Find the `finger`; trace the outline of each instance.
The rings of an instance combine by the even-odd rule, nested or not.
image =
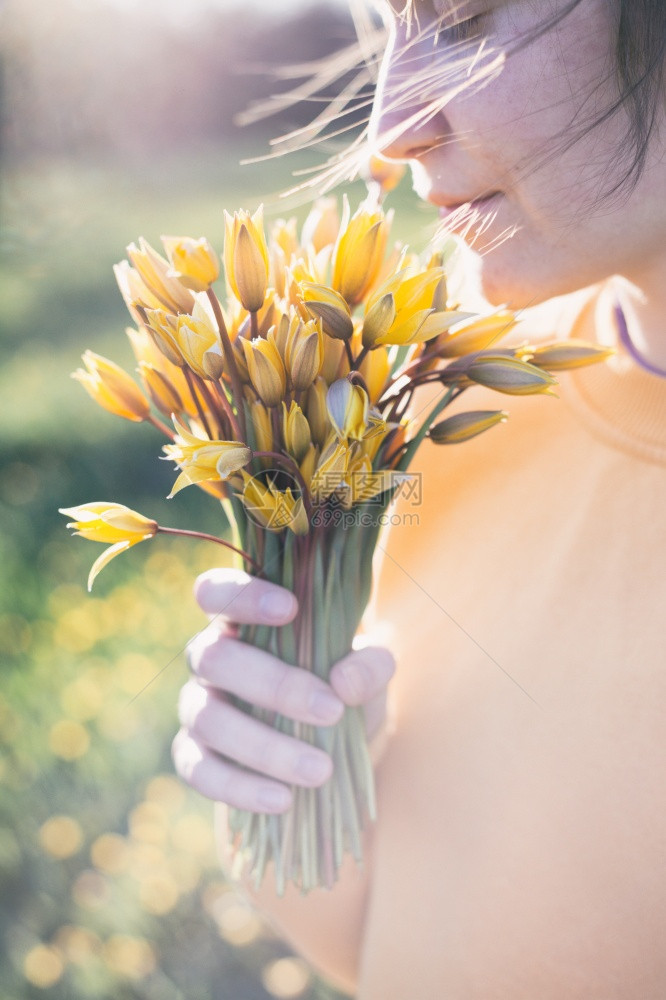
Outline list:
[[[225,569],[213,569],[199,576],[195,584],[195,596],[202,609],[209,614],[221,615],[237,623],[278,625],[290,622],[296,615],[298,604],[295,596],[287,589],[237,570]]]
[[[253,770],[291,784],[315,787],[320,785],[330,778],[333,768],[331,758],[323,751],[291,736],[281,733],[238,709],[221,698],[211,689],[191,680],[182,688],[179,706],[180,723],[196,740],[211,749]]]
[[[235,808],[246,809],[253,812],[278,813],[286,811],[291,806],[292,798],[290,790],[281,784],[251,773],[225,761],[182,729],[176,736],[172,745],[172,756],[175,768],[180,777],[199,793],[214,801],[223,802]]]
[[[314,725],[332,725],[340,719],[344,711],[344,704],[325,682],[310,672],[287,664],[265,651],[230,637],[217,634],[209,628],[194,638],[188,647],[188,661],[192,670],[199,678],[216,688],[235,695],[256,706],[277,712],[289,718]]]
[[[395,661],[389,650],[381,646],[367,646],[354,650],[335,664],[332,668],[330,674],[331,687],[347,705],[363,705],[382,693],[386,688],[395,671]]]

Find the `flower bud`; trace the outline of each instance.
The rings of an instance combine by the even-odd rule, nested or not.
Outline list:
[[[615,353],[613,349],[600,347],[577,340],[570,340],[548,344],[537,348],[527,348],[517,351],[518,357],[531,360],[534,365],[544,368],[549,371],[569,370],[582,367],[606,360]]]
[[[270,412],[262,402],[258,400],[254,400],[250,405],[250,413],[255,442],[255,449],[258,451],[273,451],[273,436]]]
[[[182,356],[190,368],[202,379],[219,380],[224,368],[224,359],[217,329],[203,311],[197,314],[196,307],[193,315],[182,315],[178,317],[175,337]]]
[[[363,320],[362,335],[363,348],[372,348],[379,339],[386,337],[396,317],[396,312],[394,296],[389,292],[377,300],[369,310]]]
[[[308,451],[311,442],[311,434],[309,424],[300,406],[292,400],[288,411],[285,402],[282,403],[282,424],[284,444],[287,450],[299,463]]]
[[[334,245],[338,236],[339,222],[336,199],[332,197],[327,197],[316,200],[304,223],[301,238],[303,247],[312,246],[315,253],[319,253],[324,247]]]
[[[102,407],[112,413],[134,422],[143,422],[150,414],[150,403],[130,376],[121,368],[113,362],[87,350],[81,357],[88,371],[80,369],[72,373],[72,377],[81,383],[92,398]]]
[[[262,306],[267,292],[269,268],[269,255],[263,227],[263,205],[251,216],[247,211],[235,212],[233,218],[225,211],[225,236],[224,257],[227,279],[234,294],[246,310],[256,313]]]
[[[370,181],[378,185],[383,194],[387,194],[396,188],[406,171],[406,164],[388,159],[376,154],[371,154],[361,172],[366,182]]]
[[[335,339],[347,340],[352,336],[353,326],[350,309],[345,299],[336,291],[328,287],[308,282],[302,282],[300,286],[302,300],[305,308],[311,317],[321,320],[324,332]]]
[[[290,323],[289,316],[283,313],[280,318],[277,324],[270,328],[271,336],[278,350],[281,357],[285,363],[285,367],[288,367],[287,360],[287,346],[292,326],[298,326],[300,323],[298,316],[293,317]]]
[[[166,358],[170,362],[180,368],[184,367],[186,363],[179,346],[176,335],[177,327],[177,317],[162,310],[146,309],[143,317],[145,325],[155,344]]]
[[[322,376],[316,378],[312,385],[308,388],[305,406],[305,411],[310,428],[313,441],[323,447],[329,435],[330,429],[326,400],[328,385]]]
[[[508,310],[500,310],[490,315],[482,317],[455,313],[448,314],[454,321],[442,330],[436,332],[441,335],[433,348],[441,358],[460,357],[470,353],[485,350],[500,341],[516,324],[515,314]]]
[[[321,370],[324,358],[324,338],[321,322],[312,320],[305,323],[294,320],[290,326],[285,352],[286,365],[290,376],[293,388],[297,390],[304,390],[310,386]]]
[[[358,369],[367,387],[371,404],[376,404],[383,392],[390,376],[391,368],[388,351],[384,349],[378,349],[369,352],[363,359]]]
[[[317,446],[311,443],[307,451],[301,461],[299,467],[302,477],[308,488],[316,467],[318,456],[318,450]]]
[[[332,383],[328,390],[326,398],[326,404],[330,420],[339,436],[344,438],[351,437],[357,439],[362,438],[366,428],[369,404],[368,395],[361,386],[353,384],[347,379],[341,379]]]
[[[170,264],[144,239],[140,238],[138,247],[131,243],[127,248],[127,253],[136,274],[145,287],[157,301],[153,302],[143,302],[143,296],[136,280],[130,277],[130,287],[136,299],[142,304],[152,307],[161,307],[172,313],[190,313],[195,303],[192,294],[171,271]],[[122,292],[121,274],[132,270],[127,267],[126,262],[121,262],[116,273]]]
[[[278,404],[285,395],[286,387],[286,375],[282,359],[273,339],[254,338],[251,342],[242,338],[241,343],[244,353],[250,380],[255,390],[266,406],[273,406]]]
[[[497,391],[512,395],[526,395],[539,393],[554,394],[552,387],[557,384],[556,380],[545,372],[531,364],[509,356],[479,354],[465,368],[465,375],[472,381]]]
[[[331,496],[344,486],[349,456],[349,446],[343,441],[337,441],[332,435],[321,454],[314,473],[310,482],[310,489],[313,499],[321,501]]]
[[[219,257],[205,238],[194,239],[190,237],[182,237],[162,236],[161,239],[171,266],[167,276],[176,278],[187,288],[195,292],[204,292],[208,290],[219,275]]]
[[[376,281],[381,268],[391,223],[392,213],[385,217],[381,209],[369,210],[367,205],[362,204],[350,221],[349,218],[349,206],[345,197],[342,225],[333,256],[333,269],[332,286],[352,306],[360,303]]]
[[[185,410],[181,397],[171,381],[165,374],[146,361],[140,361],[138,366],[140,375],[145,388],[153,403],[160,412],[169,418],[173,414],[179,414]]]
[[[435,444],[452,444],[464,442],[482,433],[499,423],[506,421],[508,414],[503,411],[470,411],[452,416],[442,421],[431,428],[428,435]]]

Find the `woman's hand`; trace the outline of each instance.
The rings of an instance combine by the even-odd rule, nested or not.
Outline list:
[[[188,645],[188,660],[193,675],[180,692],[179,715],[181,726],[172,746],[175,767],[180,776],[203,795],[226,804],[256,812],[281,813],[291,805],[290,784],[317,787],[330,778],[333,762],[325,752],[246,715],[231,703],[229,695],[303,723],[320,726],[334,725],[341,718],[345,705],[363,705],[369,741],[382,730],[385,722],[387,686],[394,671],[394,659],[386,648],[368,645],[354,650],[332,667],[329,685],[311,673],[237,639],[237,624],[283,625],[291,621],[297,613],[296,597],[284,588],[235,570],[219,569],[204,573],[196,582],[195,593],[201,608],[211,616],[211,623]]]

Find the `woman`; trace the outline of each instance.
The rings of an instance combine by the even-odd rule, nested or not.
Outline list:
[[[455,5],[439,1],[383,11],[392,29],[373,112],[373,130],[385,156],[411,163],[418,194],[439,206],[445,221],[474,212],[487,220],[483,238],[496,246],[478,260],[485,298],[520,310],[537,302],[559,336],[571,335],[618,346],[612,362],[561,378],[560,400],[519,400],[506,427],[456,450],[422,452],[423,496],[418,522],[391,530],[379,584],[376,621],[393,625],[385,644],[356,650],[333,669],[330,686],[234,639],[233,622],[286,623],[296,612],[295,597],[277,587],[222,570],[206,573],[196,584],[202,610],[227,619],[193,641],[174,754],[177,769],[196,789],[218,801],[261,812],[288,809],[290,783],[319,785],[331,774],[329,758],[240,715],[224,700],[227,692],[309,723],[334,724],[346,704],[363,704],[377,766],[379,822],[366,836],[366,871],[350,862],[333,891],[275,899],[268,881],[256,901],[287,938],[333,982],[364,1000],[570,1000],[657,1000],[666,996],[665,779],[666,676],[663,635],[666,480],[666,173],[663,76],[666,12],[659,0],[473,0]],[[386,723],[387,689],[396,657],[398,668],[390,689],[396,720]],[[455,87],[453,68],[467,71],[472,84]]]

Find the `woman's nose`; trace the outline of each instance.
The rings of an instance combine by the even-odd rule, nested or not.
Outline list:
[[[382,62],[369,125],[370,140],[374,150],[386,158],[400,160],[420,159],[436,146],[441,145],[449,130],[442,111],[437,108],[437,100],[428,77],[429,58],[420,50],[420,45],[394,37],[389,44]]]

